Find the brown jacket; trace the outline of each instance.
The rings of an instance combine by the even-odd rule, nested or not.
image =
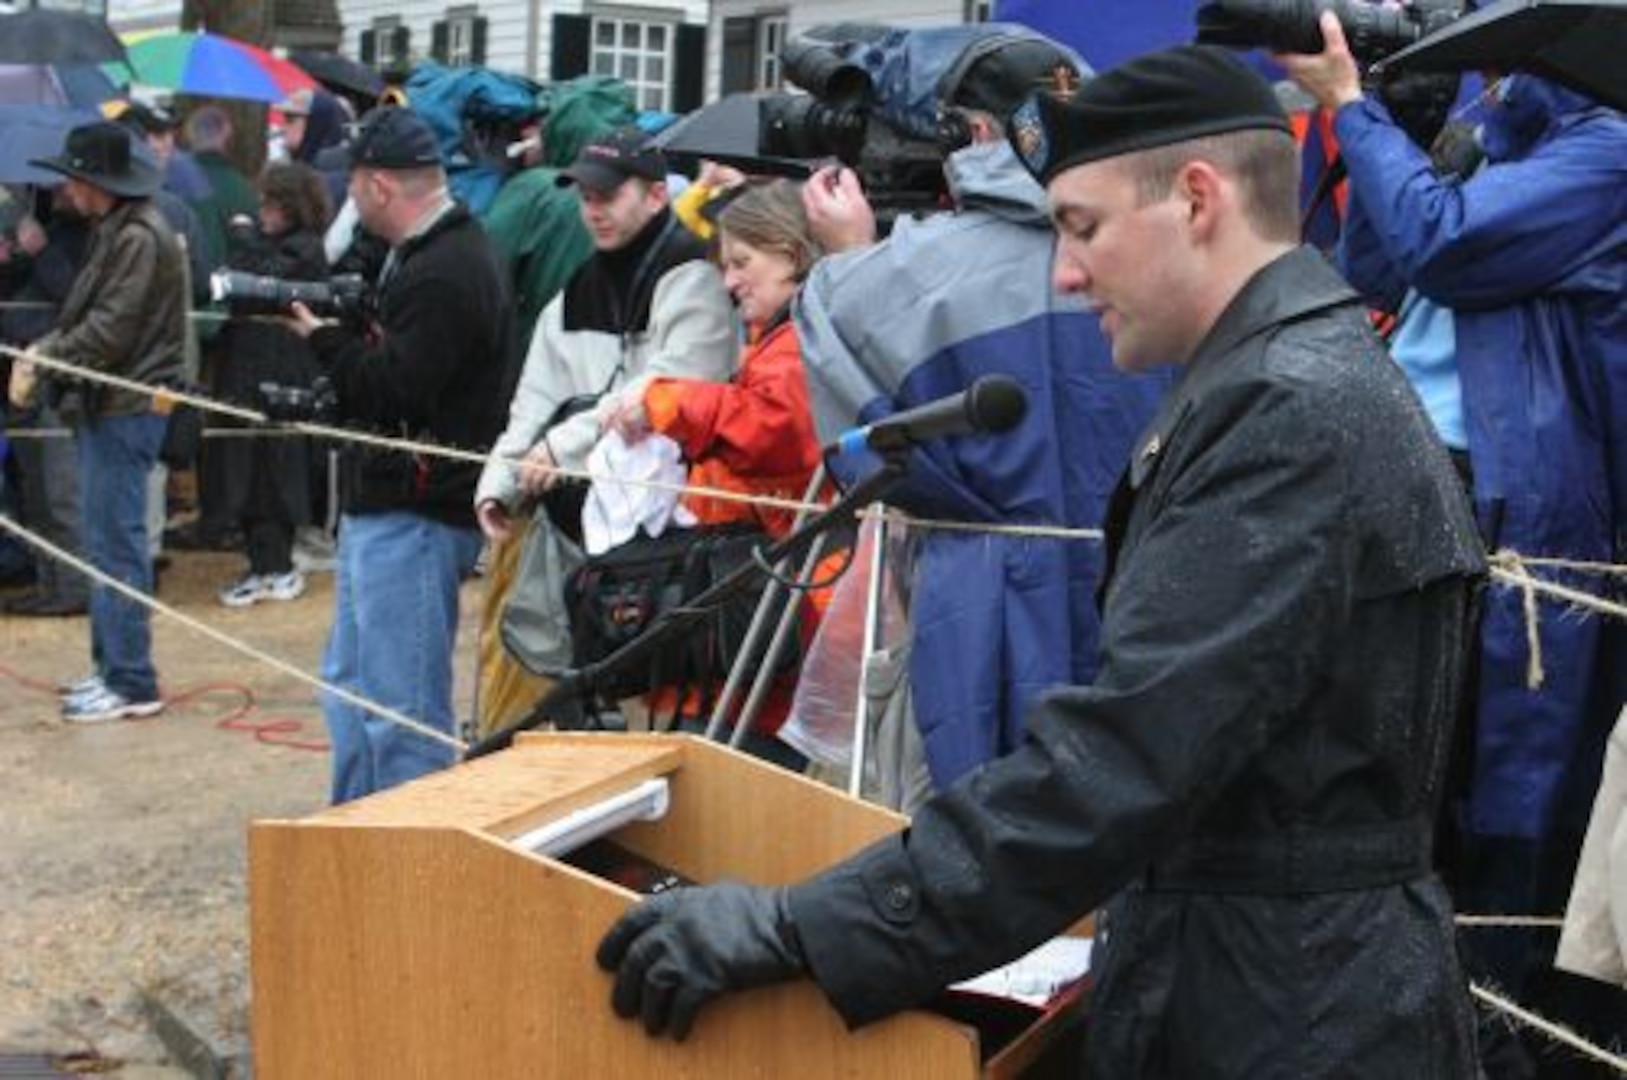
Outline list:
[[[59,313],[55,328],[34,346],[45,356],[150,385],[174,384],[182,377],[186,319],[185,257],[174,234],[150,199],[123,201],[95,226],[87,259]],[[153,402],[148,394],[99,385],[85,387],[86,415],[128,415],[151,411]]]

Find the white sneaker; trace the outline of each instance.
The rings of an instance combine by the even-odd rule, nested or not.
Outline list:
[[[333,537],[319,527],[305,525],[297,530],[292,553],[293,564],[296,569],[306,573],[334,571],[336,564],[336,545]]]
[[[161,712],[165,706],[161,699],[141,702],[132,701],[104,686],[98,692],[65,701],[62,715],[65,722],[76,724],[93,724],[151,717]]]
[[[268,596],[266,579],[256,574],[248,574],[219,593],[219,600],[225,606],[233,608],[248,607]]]
[[[298,570],[291,570],[284,573],[268,575],[261,579],[262,594],[263,598],[280,601],[290,601],[298,598],[305,592],[306,582],[303,574]]]
[[[94,673],[70,682],[58,683],[56,689],[58,696],[64,700],[76,697],[82,697],[92,692],[102,689],[104,685],[102,678],[99,674]]]

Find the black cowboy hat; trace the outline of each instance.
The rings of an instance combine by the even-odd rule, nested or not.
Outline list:
[[[30,160],[33,166],[81,180],[118,197],[135,198],[151,196],[161,185],[162,175],[154,165],[134,152],[130,132],[124,125],[103,121],[72,128],[67,134],[62,152],[55,157]]]

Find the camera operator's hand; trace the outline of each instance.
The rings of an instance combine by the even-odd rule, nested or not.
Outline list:
[[[853,170],[835,164],[817,170],[803,186],[802,194],[810,232],[827,252],[837,252],[867,246],[876,241],[875,215]]]
[[[290,306],[290,315],[282,320],[289,329],[302,338],[308,339],[316,330],[326,326],[338,325],[338,320],[318,318],[305,304],[295,300]]]
[[[494,543],[506,543],[514,535],[513,520],[506,506],[497,499],[485,499],[476,506],[477,519],[482,532],[488,540]]]
[[[544,439],[533,446],[521,460],[518,466],[518,480],[522,493],[534,497],[540,497],[560,480],[557,473],[558,463]]]
[[[1363,95],[1360,74],[1337,15],[1325,10],[1320,17],[1319,25],[1324,41],[1324,50],[1317,54],[1275,54],[1274,58],[1285,70],[1291,79],[1322,106],[1331,110],[1361,99]]]

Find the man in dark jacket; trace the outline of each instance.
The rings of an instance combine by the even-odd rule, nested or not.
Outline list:
[[[51,331],[30,347],[44,356],[148,385],[174,384],[182,376],[186,328],[185,257],[175,235],[151,200],[161,182],[157,168],[135,152],[129,131],[114,123],[97,123],[72,129],[59,156],[33,163],[66,176],[65,197],[93,226],[90,250]],[[56,412],[76,430],[85,549],[96,568],[147,594],[153,583],[146,515],[148,478],[155,466],[167,425],[149,394],[97,384],[57,383],[61,388]],[[149,609],[99,585],[89,598],[94,674],[69,685],[62,704],[65,721],[91,723],[153,716],[163,708],[152,658]]]
[[[302,305],[295,304],[294,328],[309,337],[319,367],[331,377],[341,419],[399,437],[484,452],[502,428],[505,404],[502,383],[511,325],[511,307],[504,273],[481,226],[450,196],[432,130],[409,109],[391,107],[370,113],[351,148],[350,192],[365,227],[391,245],[378,285],[379,318],[369,341],[341,323],[319,321]],[[324,706],[333,744],[333,800],[342,803],[449,765],[453,754],[452,669],[460,580],[472,571],[483,541],[472,508],[478,466],[387,450],[351,451],[339,541],[335,619],[322,668],[326,680],[428,725],[418,731],[330,696]]]
[[[1012,142],[1047,189],[1059,237],[1053,280],[1098,310],[1120,368],[1181,364],[1184,376],[1140,441],[1109,507],[1101,666],[1095,685],[1053,692],[1032,711],[1025,745],[969,775],[920,810],[909,829],[808,881],[780,889],[733,884],[670,892],[636,907],[604,938],[598,960],[616,971],[613,1005],[653,1031],[684,1035],[701,1005],[719,992],[807,973],[854,1026],[923,1002],[948,984],[1019,955],[1107,900],[1086,1054],[1092,1077],[1475,1076],[1468,994],[1454,955],[1450,902],[1431,870],[1430,826],[1462,673],[1472,594],[1484,566],[1461,487],[1404,378],[1385,358],[1353,293],[1314,252],[1297,247],[1297,154],[1271,90],[1231,54],[1191,45],[1141,58],[1091,81],[1069,98],[1038,98],[1013,117]]]

